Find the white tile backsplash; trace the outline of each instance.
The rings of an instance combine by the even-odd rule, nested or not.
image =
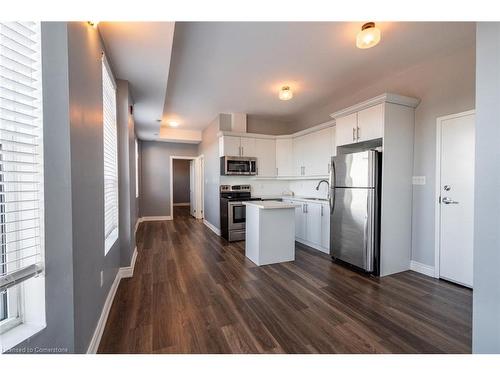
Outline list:
[[[281,196],[284,191],[293,191],[295,196],[306,197],[327,198],[327,185],[323,183],[320,187],[319,192],[315,189],[320,179],[316,180],[297,180],[293,181],[279,180],[259,180],[247,177],[229,176],[220,176],[220,184],[236,185],[239,184],[247,184],[251,185],[252,196]]]

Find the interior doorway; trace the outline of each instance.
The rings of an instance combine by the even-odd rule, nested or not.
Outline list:
[[[181,214],[189,215],[198,219],[202,219],[203,211],[200,207],[200,194],[202,194],[199,187],[200,183],[200,157],[170,156],[170,206],[171,218],[173,219],[176,211]]]
[[[453,282],[472,288],[473,284],[473,243],[474,221],[474,174],[475,152],[475,111],[469,111],[437,118],[436,212],[435,276]]]

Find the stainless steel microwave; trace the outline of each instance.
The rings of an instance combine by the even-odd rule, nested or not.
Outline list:
[[[253,157],[244,157],[228,156],[224,156],[220,158],[220,167],[221,175],[257,175],[257,158]]]

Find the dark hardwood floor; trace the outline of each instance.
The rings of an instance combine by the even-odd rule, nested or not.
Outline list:
[[[99,353],[471,353],[471,307],[472,291],[410,271],[379,279],[361,275],[331,262],[327,255],[298,246],[294,262],[258,267],[244,257],[244,243],[229,243],[217,236],[199,221],[190,217],[185,208],[176,209],[174,221],[142,222],[137,233],[138,256],[133,277],[121,281],[111,309],[99,349]]]

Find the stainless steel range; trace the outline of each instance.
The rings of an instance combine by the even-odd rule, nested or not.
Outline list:
[[[261,200],[260,198],[251,198],[251,185],[220,185],[220,207],[221,229],[221,236],[229,241],[240,241],[245,239],[246,217],[246,206],[242,204],[244,201]]]

